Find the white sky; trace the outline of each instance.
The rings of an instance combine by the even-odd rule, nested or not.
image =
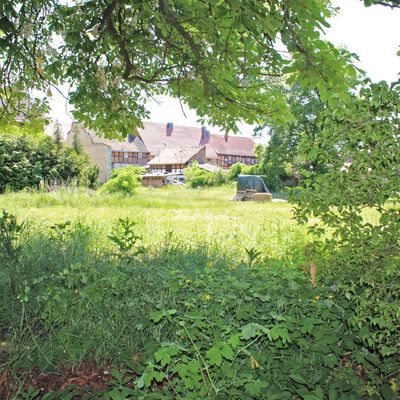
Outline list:
[[[400,44],[400,11],[381,6],[366,8],[361,0],[333,0],[333,5],[340,8],[339,14],[330,20],[331,28],[326,30],[326,38],[338,46],[344,46],[350,51],[357,54],[360,58],[359,66],[366,71],[368,76],[374,81],[386,80],[393,81],[397,79],[400,72],[400,57],[396,55]],[[151,112],[150,121],[165,123],[170,121],[177,125],[200,126],[195,112],[185,107],[186,118],[183,114],[178,100],[165,97],[158,97],[160,105],[150,100],[148,106]],[[57,119],[62,123],[69,123],[73,120],[66,110],[65,100],[57,93],[53,93],[51,104],[52,110],[50,115],[52,119]],[[242,135],[251,136],[253,129],[253,125],[239,124]],[[211,128],[211,132],[217,133],[218,128]]]

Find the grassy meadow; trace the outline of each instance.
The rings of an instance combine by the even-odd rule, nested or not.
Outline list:
[[[137,222],[137,231],[143,238],[143,242],[150,245],[172,234],[176,240],[217,248],[224,253],[228,252],[232,255],[243,255],[245,247],[258,249],[265,257],[282,258],[291,254],[292,247],[306,242],[306,229],[300,227],[292,220],[291,205],[287,203],[231,202],[235,192],[235,187],[204,189],[189,189],[178,187],[168,187],[163,189],[141,188],[135,197],[102,194],[78,189],[67,189],[49,193],[18,192],[0,196],[0,209],[6,209],[22,220],[28,220],[31,225],[44,226],[67,221],[78,221],[92,226],[100,235],[100,239],[107,234],[115,220],[120,217],[127,217]]]
[[[375,340],[379,332],[366,329],[360,319],[365,303],[352,301],[358,286],[346,286],[334,276],[319,271],[320,261],[306,250],[311,238],[292,218],[290,203],[231,202],[235,189],[231,187],[196,190],[176,187],[161,189],[141,188],[135,196],[126,197],[70,188],[48,193],[36,192],[9,193],[0,196],[0,207],[10,214],[2,214],[0,237],[2,247],[0,277],[0,399],[112,399],[300,399],[311,400],[376,398],[375,393],[396,393],[397,346],[382,340],[381,345],[389,364],[381,365],[381,348],[368,347],[369,334]],[[388,303],[387,314],[398,312]],[[319,272],[312,272],[315,262]]]

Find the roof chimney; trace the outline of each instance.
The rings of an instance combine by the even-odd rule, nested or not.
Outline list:
[[[173,122],[168,122],[166,126],[166,134],[167,136],[171,136],[173,131]]]
[[[207,131],[205,126],[202,126],[201,131],[201,139],[204,140],[206,139],[207,135]]]
[[[129,134],[128,137],[128,142],[130,143],[134,142],[136,136],[132,134]]]
[[[228,142],[229,137],[227,132],[226,134],[225,132],[224,138],[226,143],[227,142]]]

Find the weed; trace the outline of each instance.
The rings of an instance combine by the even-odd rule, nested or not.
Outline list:
[[[22,235],[25,230],[26,226],[24,222],[18,224],[16,216],[9,213],[4,209],[0,218],[0,247],[1,253],[5,255],[8,259],[16,261],[19,254],[21,248],[20,241]]]
[[[130,256],[136,256],[140,254],[143,254],[145,250],[142,244],[142,236],[136,234],[136,230],[137,222],[134,221],[128,218],[123,218],[119,217],[115,223],[111,232],[108,236],[117,249],[117,253],[119,257]]]
[[[247,257],[247,262],[246,264],[248,268],[251,268],[253,265],[259,258],[261,254],[261,251],[257,250],[257,249],[253,247],[251,248],[245,248],[245,250]]]

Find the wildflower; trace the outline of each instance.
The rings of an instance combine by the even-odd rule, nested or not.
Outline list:
[[[212,295],[207,293],[203,296],[203,299],[207,301],[211,301],[212,299]]]
[[[314,297],[313,302],[316,302],[320,300],[321,296],[318,295]]]

